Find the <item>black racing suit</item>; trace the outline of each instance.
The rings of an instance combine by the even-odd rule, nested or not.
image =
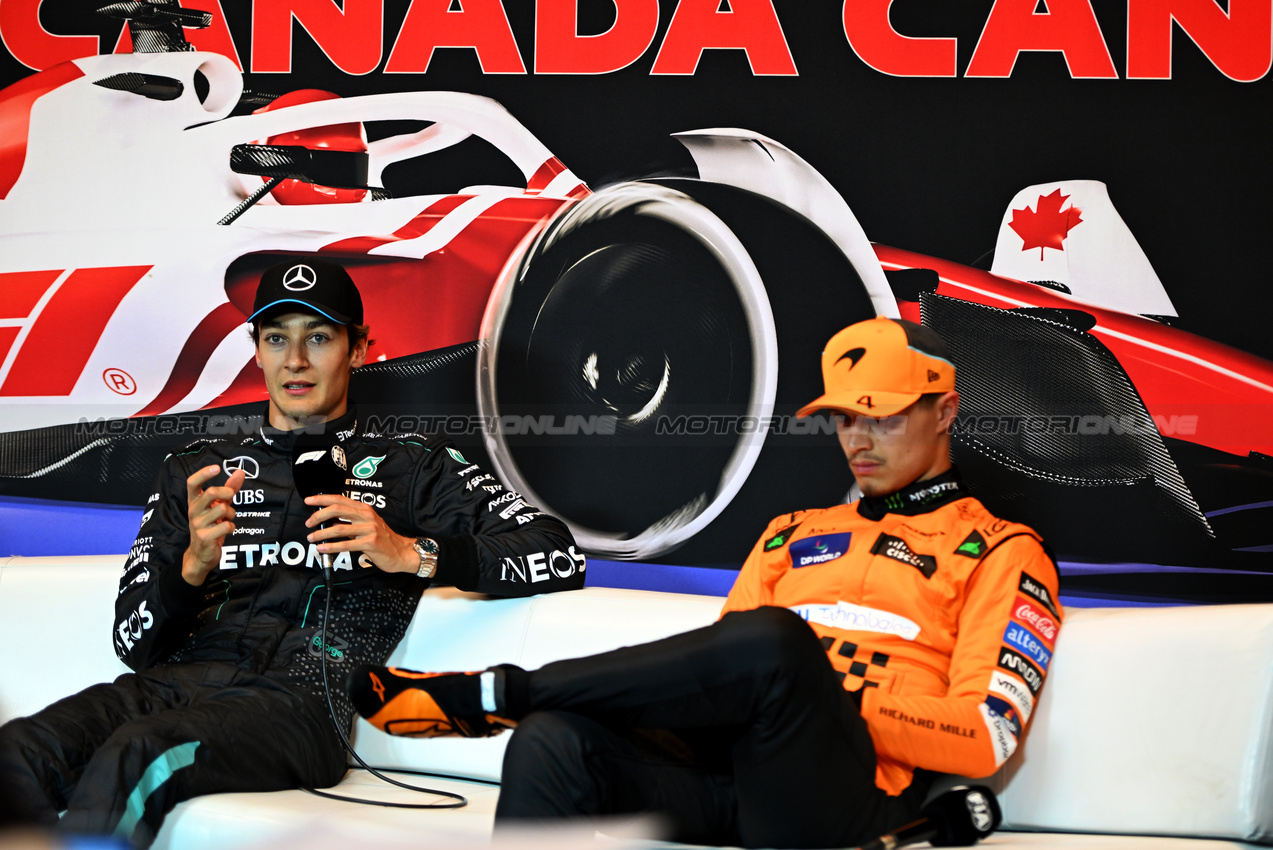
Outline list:
[[[430,580],[380,571],[360,552],[333,556],[334,580],[326,648],[320,644],[326,599],[320,558],[303,522],[317,509],[304,504],[291,479],[293,434],[265,428],[239,439],[194,444],[166,458],[121,579],[113,638],[118,656],[137,673],[94,687],[0,728],[0,784],[8,821],[56,823],[58,810],[67,809],[62,825],[82,831],[115,833],[143,844],[152,840],[166,812],[180,801],[204,793],[334,785],[345,773],[345,757],[327,708],[320,664],[325,650],[337,723],[349,730],[353,714],[342,684],[356,664],[382,664],[403,635]],[[392,530],[405,536],[432,536],[441,546],[434,582],[501,596],[522,596],[583,586],[585,562],[564,524],[529,505],[465,458],[447,440],[423,434],[369,434],[352,411],[332,423],[348,460],[347,496],[371,505]],[[248,475],[235,500],[235,530],[223,541],[220,564],[198,588],[181,578],[182,556],[189,543],[186,480],[196,470],[214,463],[224,470],[204,487],[222,484],[236,468]]]

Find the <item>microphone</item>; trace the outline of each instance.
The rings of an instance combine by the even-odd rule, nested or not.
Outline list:
[[[997,829],[1002,820],[1002,813],[993,792],[987,786],[957,786],[938,796],[923,807],[920,820],[899,828],[863,845],[859,850],[887,850],[928,840],[934,846],[971,846]]]
[[[292,454],[292,473],[296,488],[302,498],[323,494],[343,495],[347,473],[347,463],[343,449],[335,440],[333,435],[298,435],[295,441]],[[329,589],[332,583],[332,568],[330,555],[325,552],[322,556],[324,580]],[[324,521],[319,528],[327,528],[330,524]]]

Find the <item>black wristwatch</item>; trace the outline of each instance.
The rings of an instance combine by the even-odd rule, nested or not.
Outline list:
[[[437,568],[439,548],[437,542],[431,538],[425,537],[419,537],[413,543],[413,547],[421,560],[416,575],[422,578],[432,578]]]

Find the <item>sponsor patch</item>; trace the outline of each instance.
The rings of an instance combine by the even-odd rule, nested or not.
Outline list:
[[[1007,647],[1001,647],[997,663],[998,667],[1016,674],[1024,681],[1033,696],[1037,696],[1043,684],[1043,673],[1029,660],[1015,651]]]
[[[1008,721],[993,712],[986,704],[982,703],[978,707],[989,734],[996,763],[996,767],[1001,766],[1015,751],[1017,744],[1017,739],[1012,733]]]
[[[770,551],[786,544],[790,539],[794,531],[799,527],[799,523],[783,529],[766,541],[763,546],[763,551]]]
[[[995,696],[986,696],[985,705],[994,713],[1008,722],[1009,730],[1014,736],[1019,739],[1023,725],[1022,718],[1013,705]]]
[[[834,628],[857,631],[865,631],[895,635],[912,642],[921,632],[919,625],[908,619],[897,614],[841,601],[836,605],[803,605],[791,606],[792,610],[807,621]]]
[[[974,530],[956,547],[955,554],[975,559],[981,558],[987,550],[987,544],[985,540],[978,531]]]
[[[226,475],[230,476],[237,470],[242,469],[245,473],[246,479],[254,479],[258,477],[259,473],[259,464],[255,459],[249,456],[240,456],[223,461],[222,468]]]
[[[147,609],[147,603],[143,600],[139,604],[136,610],[126,618],[121,618],[116,625],[116,644],[117,654],[123,657],[122,652],[131,650],[136,642],[141,639],[144,631],[150,629],[154,622],[153,616]]]
[[[937,564],[934,556],[914,553],[903,539],[882,533],[877,539],[871,550],[871,554],[880,555],[910,565],[921,572],[926,579],[931,577],[936,570]]]
[[[995,817],[988,799],[983,793],[975,789],[970,789],[967,793],[965,800],[966,806],[977,830],[983,834],[991,832],[995,824]]]
[[[921,504],[927,504],[938,499],[951,492],[959,491],[959,483],[949,481],[932,485],[906,494],[906,498],[912,503]]]
[[[937,725],[939,731],[961,737],[973,739],[977,739],[977,730],[974,728],[963,727],[956,724],[942,722]]]
[[[992,673],[988,690],[999,695],[1008,701],[1017,709],[1024,721],[1028,722],[1034,707],[1034,699],[1028,688],[1023,681],[1012,675],[996,671]]]
[[[518,498],[518,493],[511,491],[506,491],[501,495],[493,499],[489,500],[487,508],[488,512],[492,511],[498,506],[514,500]]]
[[[931,719],[916,717],[898,709],[892,708],[881,707],[878,714],[900,722],[929,729],[936,729],[937,725],[935,721]]]
[[[930,531],[922,530],[906,523],[903,523],[899,526],[911,534],[927,538],[938,537],[944,536],[946,532],[942,530]]]
[[[570,546],[567,551],[555,550],[548,552],[540,552],[524,556],[506,557],[502,559],[500,581],[519,583],[535,583],[549,580],[554,575],[560,578],[565,578],[577,572],[584,573],[586,569],[586,556],[578,551],[575,546]]]
[[[453,448],[447,448],[446,451],[453,459],[462,464],[467,464],[468,462],[459,451]]]
[[[322,558],[315,543],[266,541],[258,543],[240,543],[232,545],[223,544],[217,570],[251,569],[273,565],[302,566],[312,569],[322,569]],[[332,559],[332,569],[337,570],[353,570],[351,552],[339,552]]]
[[[825,563],[839,558],[848,552],[852,532],[839,533],[809,537],[793,542],[789,547],[793,568],[798,568]]]
[[[153,536],[139,536],[135,541],[128,554],[125,568],[125,572],[136,564],[148,561],[148,553],[153,545]]]
[[[487,473],[479,476],[469,479],[465,486],[467,491],[471,491],[485,481],[494,481],[493,477]]]
[[[525,502],[522,499],[518,498],[510,505],[501,511],[499,515],[505,519],[512,517],[511,516],[527,506]]]
[[[1060,619],[1058,610],[1047,588],[1039,581],[1023,571],[1019,583],[1019,589],[1026,595],[1042,604],[1056,619]]]
[[[377,457],[368,457],[360,461],[352,468],[351,473],[355,478],[364,479],[370,478],[375,474],[380,463],[385,460],[386,455]]]
[[[252,489],[244,488],[234,495],[231,500],[233,505],[262,504],[265,500],[265,492],[263,488],[256,488]]]
[[[378,493],[364,492],[351,489],[345,492],[346,497],[350,498],[351,500],[358,501],[376,508],[383,509],[386,505],[386,499],[385,495]],[[355,483],[373,484],[377,482],[360,482],[355,479]]]
[[[1052,653],[1048,650],[1043,641],[1022,625],[1010,622],[1006,628],[1003,637],[1004,643],[1019,650],[1035,662],[1042,671],[1046,671],[1050,663]]]
[[[1041,605],[1024,596],[1018,596],[1014,604],[1012,619],[1017,622],[1026,624],[1041,638],[1045,641],[1049,648],[1053,648],[1059,629],[1059,625],[1049,612],[1044,611]]]

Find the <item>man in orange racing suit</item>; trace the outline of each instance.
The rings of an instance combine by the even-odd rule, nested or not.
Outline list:
[[[771,522],[747,559],[715,625],[648,644],[551,664],[531,673],[507,664],[476,674],[424,674],[384,667],[359,668],[349,682],[357,711],[391,734],[478,736],[517,726],[505,758],[497,821],[500,826],[537,819],[645,812],[661,815],[678,841],[749,846],[818,847],[855,845],[915,818],[934,772],[986,777],[1010,757],[1023,737],[1052,656],[1061,618],[1056,569],[1033,530],[996,518],[962,487],[949,459],[949,430],[959,407],[954,368],[937,334],[913,323],[877,318],[850,326],[829,341],[822,358],[826,394],[799,410],[801,416],[828,409],[837,415],[837,433],[863,497],[853,503],[783,515]]]

